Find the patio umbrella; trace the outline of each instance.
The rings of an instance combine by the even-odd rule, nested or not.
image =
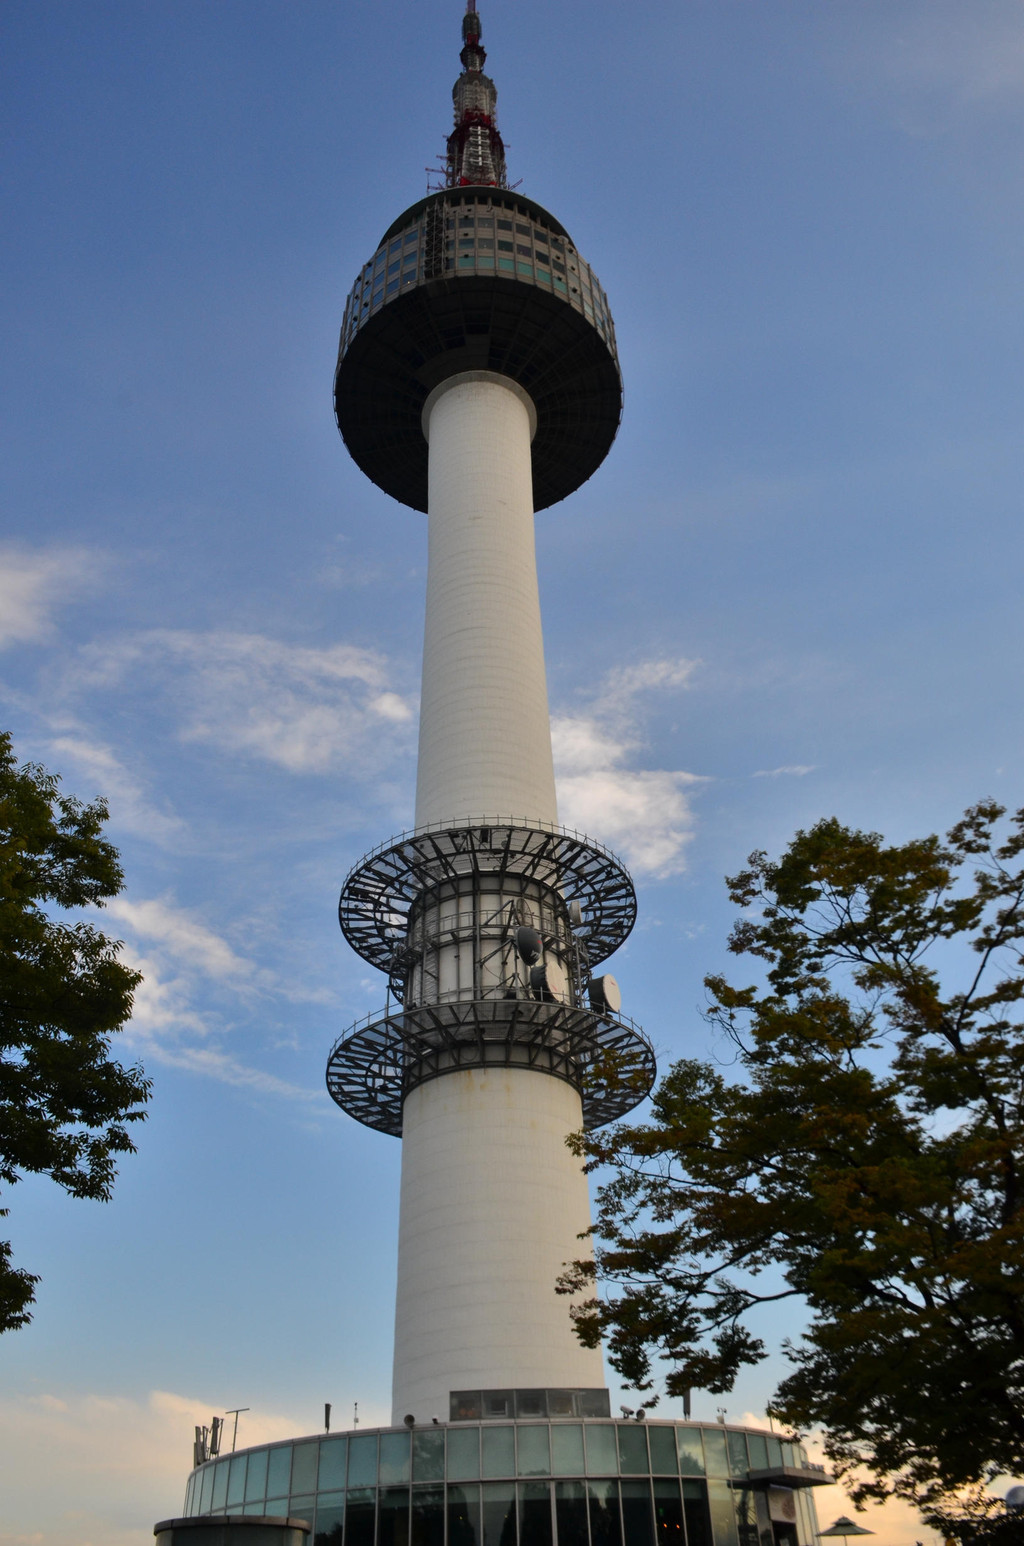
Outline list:
[[[818,1539],[842,1537],[845,1546],[847,1537],[852,1536],[864,1536],[876,1533],[857,1524],[847,1516],[840,1516],[831,1526],[818,1532]]]

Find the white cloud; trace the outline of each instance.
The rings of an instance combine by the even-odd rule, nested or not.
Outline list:
[[[160,680],[179,708],[181,738],[267,760],[294,773],[324,773],[342,768],[351,773],[369,777],[410,746],[416,703],[395,688],[388,659],[378,652],[343,644],[317,648],[295,645],[253,633],[155,630],[84,651],[78,676],[81,685],[108,689],[135,671]]]
[[[0,548],[0,647],[19,642],[32,642],[47,638],[53,631],[53,613],[60,604],[74,598],[94,581],[100,569],[96,556],[83,549],[67,548],[34,551],[12,544],[2,544]]]
[[[564,824],[593,835],[623,856],[633,870],[664,879],[685,869],[684,850],[692,835],[693,817],[687,793],[688,787],[703,780],[684,772],[605,770],[558,779],[559,807]]]
[[[600,695],[600,701],[606,710],[618,705],[631,712],[638,693],[654,690],[675,690],[688,686],[699,665],[699,661],[683,658],[660,658],[614,669],[605,677]]]
[[[89,778],[106,800],[110,809],[112,827],[164,844],[179,838],[184,825],[178,817],[157,809],[146,799],[140,783],[126,768],[109,746],[90,739],[86,734],[76,733],[56,735],[49,743],[49,756],[51,760],[72,762]]]
[[[0,1494],[4,1499],[0,1546],[148,1546],[152,1546],[154,1522],[180,1514],[191,1458],[193,1428],[222,1413],[205,1400],[158,1390],[143,1398],[62,1392],[22,1393],[8,1391],[0,1397]],[[242,1415],[239,1444],[271,1442],[303,1431],[295,1416],[254,1411]]]
[[[641,694],[652,691],[678,690],[688,686],[698,663],[687,659],[657,659],[614,670],[603,680],[586,713],[553,717],[552,738],[558,788],[560,818],[565,825],[590,833],[618,851],[636,871],[665,878],[685,868],[685,848],[692,834],[693,818],[688,791],[703,779],[684,771],[646,770],[623,766],[642,750],[643,740],[638,727]]]
[[[164,899],[131,900],[122,896],[109,902],[107,912],[123,928],[128,946],[125,956],[144,976],[136,991],[132,1016],[124,1036],[146,1063],[178,1068],[256,1093],[303,1101],[320,1101],[323,1092],[306,1089],[243,1060],[224,1048],[237,1015],[250,1003],[267,1002],[282,992],[273,975],[242,955],[195,914]]]
[[[816,770],[816,765],[784,765],[770,770],[759,770],[750,775],[755,778],[774,778],[785,776],[803,777]]]
[[[238,955],[225,940],[190,913],[163,900],[152,899],[136,902],[120,896],[108,904],[107,911],[113,917],[126,924],[137,938],[159,941],[167,954],[189,962],[206,976],[234,984],[255,978],[256,970],[254,963]]]
[[[180,1069],[258,1094],[276,1096],[318,1105],[326,1098],[323,1089],[313,1090],[296,1085],[213,1048],[186,1045],[176,1048],[150,1043],[151,1059],[165,1066]]]
[[[564,716],[554,715],[551,722],[552,747],[560,788],[572,777],[581,776],[612,767],[624,754],[626,747],[612,736],[596,717]]]

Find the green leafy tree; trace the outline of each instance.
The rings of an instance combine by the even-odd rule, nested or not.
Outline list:
[[[787,1350],[792,1367],[773,1397],[773,1412],[798,1428],[822,1427],[833,1465],[855,1481],[855,1500],[899,1494],[948,1521],[950,1490],[1024,1467],[1024,973],[1024,810],[1005,824],[1003,807],[987,801],[970,810],[948,835],[895,846],[829,819],[798,835],[777,863],[759,852],[727,886],[743,914],[732,931],[730,949],[764,962],[762,986],[733,987],[721,976],[708,977],[709,1017],[732,1044],[736,1077],[691,1059],[675,1063],[655,1093],[651,1119],[575,1140],[591,1165],[613,1170],[598,1192],[595,1260],[575,1263],[560,1283],[562,1292],[595,1292],[573,1312],[579,1337],[590,1346],[604,1336],[612,1363],[635,1389],[649,1392],[660,1367],[669,1393],[730,1390],[739,1369],[763,1358],[771,1304],[797,1297],[810,1311],[806,1334]]]
[[[948,1542],[963,1546],[1019,1546],[1024,1537],[1024,1513],[1008,1508],[1001,1497],[993,1496],[980,1484],[957,1496],[935,1499],[929,1509],[929,1520]]]
[[[75,1197],[106,1199],[110,1197],[118,1155],[135,1151],[126,1125],[143,1119],[150,1086],[139,1067],[125,1068],[110,1059],[109,1037],[127,1021],[140,975],[118,960],[120,947],[89,922],[46,914],[47,902],[61,911],[101,904],[122,891],[123,875],[115,848],[100,835],[108,813],[102,800],[87,805],[60,793],[59,779],[38,765],[16,766],[9,735],[0,733],[0,1184],[12,1185],[26,1173],[46,1174]],[[0,1331],[21,1327],[29,1320],[37,1277],[12,1264],[10,1243],[0,1242]]]

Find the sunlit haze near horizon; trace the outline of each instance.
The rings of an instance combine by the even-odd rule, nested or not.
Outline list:
[[[347,289],[392,219],[422,195],[448,130],[460,39],[460,0],[366,6],[335,0],[7,0],[1,11],[6,214],[1,240],[4,323],[0,683],[17,755],[59,771],[70,793],[107,796],[128,882],[106,919],[146,978],[120,1055],[142,1061],[155,1083],[150,1113],[108,1205],[74,1202],[43,1179],[4,1192],[15,1263],[42,1275],[32,1326],[0,1338],[0,1546],[142,1546],[182,1503],[194,1423],[241,1406],[239,1444],[317,1430],[328,1400],[337,1426],[388,1421],[400,1145],[342,1116],[323,1087],[326,1052],[343,1028],[383,1004],[384,981],[343,945],[335,913],[342,878],[366,850],[411,824],[427,522],[371,486],[347,456],[332,419],[331,379]],[[944,829],[981,796],[1024,805],[1020,704],[1024,153],[1024,7],[1012,0],[688,0],[626,7],[601,0],[480,0],[511,180],[563,222],[604,284],[615,318],[627,403],[608,461],[574,497],[538,516],[538,556],[562,819],[618,851],[634,870],[641,921],[610,967],[660,1056],[730,1057],[702,1018],[706,972],[751,972],[725,950],[732,917],[722,878],[825,815],[899,839]],[[802,1316],[793,1305],[760,1319],[773,1356],[723,1399],[696,1393],[695,1417],[760,1420]],[[906,1508],[867,1513],[878,1546],[935,1541]],[[817,1499],[822,1525],[850,1506],[833,1491]]]

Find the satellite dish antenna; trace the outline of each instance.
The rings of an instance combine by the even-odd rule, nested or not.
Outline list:
[[[622,999],[620,987],[615,977],[608,973],[591,980],[589,992],[591,1007],[598,1013],[605,1011],[616,1015],[621,1009]]]
[[[1016,1484],[1007,1491],[1004,1501],[1009,1512],[1019,1512],[1024,1511],[1024,1485]]]
[[[556,958],[550,956],[544,963],[531,967],[530,978],[531,987],[540,999],[566,1002],[568,995],[568,979],[565,969]]]
[[[517,928],[515,935],[515,943],[517,952],[525,964],[532,966],[539,958],[543,947],[543,943],[540,933],[530,925],[522,925]]]

